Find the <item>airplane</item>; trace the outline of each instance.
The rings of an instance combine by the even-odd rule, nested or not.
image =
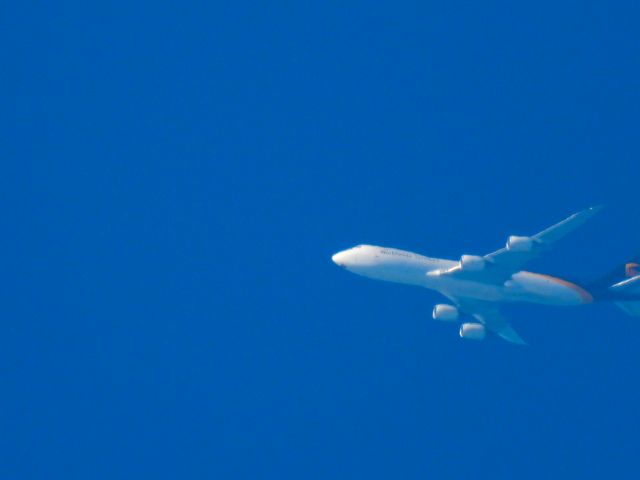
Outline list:
[[[590,207],[532,236],[509,235],[505,247],[483,256],[464,254],[458,261],[432,258],[408,251],[371,245],[361,245],[333,254],[332,262],[353,273],[374,279],[424,287],[439,292],[450,300],[451,304],[437,304],[432,311],[433,319],[448,322],[456,322],[462,317],[470,318],[461,324],[459,334],[463,339],[483,340],[489,332],[515,344],[527,345],[501,313],[500,306],[506,303],[519,302],[559,306],[576,306],[598,301],[613,301],[628,314],[640,317],[640,257],[635,258],[592,284],[583,286],[552,276],[521,270],[526,263],[546,252],[557,242],[586,222],[600,211],[602,207]]]

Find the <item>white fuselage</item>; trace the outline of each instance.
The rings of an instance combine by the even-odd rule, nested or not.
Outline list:
[[[439,292],[448,297],[472,299],[495,302],[527,302],[550,305],[578,305],[589,303],[593,300],[590,294],[575,284],[554,277],[523,271],[517,273],[501,285],[459,279],[444,275],[427,275],[428,272],[451,268],[457,265],[458,261],[430,258],[411,252],[390,248],[366,245],[361,245],[338,253],[331,258],[335,263],[352,272],[370,278],[425,287]]]

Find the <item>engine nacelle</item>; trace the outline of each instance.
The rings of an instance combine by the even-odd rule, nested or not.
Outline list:
[[[445,321],[457,321],[459,317],[459,312],[457,308],[451,305],[443,304],[439,304],[434,307],[432,315],[434,320]]]
[[[463,323],[460,328],[459,334],[461,338],[472,340],[483,340],[486,335],[486,329],[483,324],[475,323]]]
[[[467,255],[462,255],[460,262],[460,266],[463,271],[480,271],[484,269],[486,264],[486,260],[481,256]]]
[[[530,237],[516,236],[510,236],[506,244],[506,248],[510,251],[519,252],[529,252],[533,250],[535,246],[535,240]]]

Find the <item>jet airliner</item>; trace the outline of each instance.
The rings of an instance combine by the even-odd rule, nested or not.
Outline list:
[[[351,272],[370,278],[424,287],[438,292],[448,298],[451,303],[435,305],[432,315],[434,319],[449,322],[456,322],[461,318],[468,318],[460,325],[459,334],[464,339],[483,340],[489,332],[515,344],[526,344],[502,315],[500,305],[509,302],[523,302],[559,306],[578,306],[601,300],[614,302],[630,315],[640,316],[640,266],[637,258],[616,269],[598,282],[584,286],[551,276],[522,270],[526,263],[546,252],[558,241],[590,219],[599,211],[601,207],[593,207],[573,215],[533,236],[509,236],[505,247],[485,256],[462,255],[458,261],[426,257],[419,254],[398,249],[368,245],[359,245],[332,255],[333,262]]]

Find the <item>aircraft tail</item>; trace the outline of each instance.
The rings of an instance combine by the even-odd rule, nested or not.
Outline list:
[[[640,256],[636,256],[635,258],[620,266],[616,267],[613,271],[590,286],[591,290],[593,291],[601,298],[613,301],[624,311],[628,314],[634,316],[640,316]]]

